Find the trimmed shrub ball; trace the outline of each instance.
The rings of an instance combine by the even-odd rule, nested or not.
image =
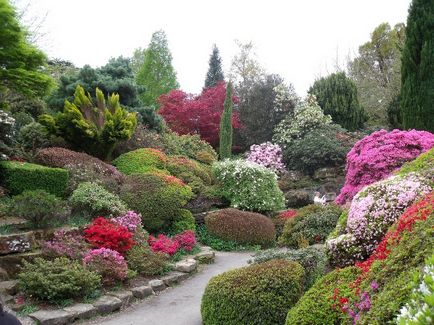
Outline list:
[[[165,154],[158,149],[150,148],[141,148],[121,155],[113,161],[113,164],[122,172],[127,175],[135,173],[142,173],[155,172],[157,171],[162,172],[165,168],[167,162],[167,158]]]
[[[249,244],[265,246],[269,246],[274,243],[276,234],[274,224],[271,219],[263,215],[257,213],[241,211],[233,208],[228,208],[217,211],[210,214],[205,217],[205,224],[209,233],[224,240],[233,241],[242,244]]]
[[[303,293],[303,287],[304,269],[299,263],[285,260],[274,260],[263,263],[229,271],[212,278],[208,284],[202,299],[201,312],[204,324],[209,325],[248,325],[283,324],[288,310],[296,303]]]

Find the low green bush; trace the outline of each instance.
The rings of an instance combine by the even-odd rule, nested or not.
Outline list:
[[[166,169],[167,158],[164,153],[157,149],[151,148],[140,148],[126,153],[121,155],[113,161],[113,165],[115,165],[118,169],[118,170],[127,175],[135,173],[139,173],[160,172],[164,173],[165,167]]]
[[[241,211],[233,208],[229,208],[216,211],[209,214],[205,217],[205,224],[209,233],[224,240],[234,241],[240,244],[260,245],[266,247],[273,245],[275,241],[276,234],[274,225],[270,218],[257,213]]]
[[[9,215],[21,217],[27,220],[33,228],[44,228],[50,226],[54,226],[64,223],[69,213],[69,211],[66,202],[51,194],[43,190],[35,190],[33,191],[25,191],[22,193],[13,197],[9,207]]]
[[[196,229],[196,224],[195,219],[193,215],[189,210],[185,209],[180,209],[175,217],[171,226],[169,232],[170,233],[174,235],[180,233],[184,231],[189,230],[195,231]]]
[[[237,251],[252,250],[256,250],[261,247],[257,245],[240,244],[234,241],[228,240],[224,240],[216,236],[209,233],[205,225],[197,225],[196,232],[197,240],[201,243],[212,248],[213,249],[219,251]]]
[[[157,252],[153,252],[148,246],[144,245],[136,245],[128,251],[126,257],[129,269],[136,271],[140,275],[154,275],[161,274],[167,267],[169,259],[167,255],[163,253]]]
[[[419,173],[428,174],[433,178],[434,172],[434,147],[428,151],[422,154],[415,159],[404,164],[397,172],[398,175],[404,176],[410,173],[415,172]]]
[[[340,310],[337,301],[333,298],[338,294],[342,296],[349,297],[353,294],[350,285],[357,277],[359,273],[358,269],[354,267],[349,267],[342,269],[337,269],[321,278],[304,294],[294,307],[289,310],[286,320],[286,325],[313,325],[336,324],[351,324],[349,317]]]
[[[303,285],[304,271],[302,266],[296,262],[281,260],[274,260],[263,263],[229,271],[215,277],[211,279],[206,288],[202,299],[201,312],[204,324],[213,325],[266,324],[283,324],[288,311],[297,301],[303,293]]]
[[[118,216],[127,212],[127,208],[124,202],[121,201],[118,196],[109,192],[101,186],[95,183],[90,182],[86,182],[80,184],[72,194],[69,200],[74,214],[89,218],[100,216],[107,216],[109,215]]]
[[[97,274],[87,270],[78,262],[72,261],[64,257],[60,257],[51,261],[40,258],[36,258],[32,264],[23,260],[23,267],[18,276],[20,287],[27,295],[43,301],[56,302],[67,299],[82,298],[92,294],[100,287],[101,281],[101,277]]]
[[[15,195],[27,190],[44,190],[56,196],[62,197],[64,194],[68,184],[68,173],[65,169],[44,167],[40,165],[15,161],[0,161],[0,184],[9,190],[10,194]]]

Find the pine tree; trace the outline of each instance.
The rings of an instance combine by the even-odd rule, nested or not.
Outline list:
[[[179,88],[179,85],[176,78],[176,73],[172,65],[172,56],[169,49],[166,35],[164,31],[160,30],[153,34],[149,45],[145,52],[143,65],[141,66],[137,75],[137,82],[139,85],[144,87],[144,91],[140,94],[140,99],[145,106],[151,106],[157,109],[159,96],[167,93],[171,90]]]
[[[359,103],[358,98],[357,89],[355,83],[346,76],[342,71],[338,73],[334,73],[327,77],[316,80],[312,87],[309,89],[309,93],[315,95],[319,105],[323,110],[324,114],[329,114],[334,122],[351,131],[354,131],[362,127],[365,120],[365,114],[363,109]]]
[[[410,8],[407,22],[406,39],[402,55],[401,105],[403,124],[404,129],[412,128],[434,132],[434,0],[413,0]]]
[[[209,68],[206,77],[205,84],[205,88],[208,88],[213,87],[220,81],[224,80],[224,75],[221,64],[221,58],[219,54],[219,51],[215,44],[214,44],[212,53],[209,60]]]
[[[219,152],[221,160],[231,157],[232,141],[233,135],[232,120],[232,116],[233,106],[232,97],[233,91],[231,81],[227,85],[225,102],[224,103],[224,109],[223,113],[221,117],[220,128],[220,133]]]

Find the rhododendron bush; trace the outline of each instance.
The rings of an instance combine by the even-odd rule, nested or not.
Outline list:
[[[159,234],[158,237],[150,236],[148,241],[149,245],[154,252],[159,252],[167,254],[172,255],[176,254],[179,250],[183,250],[189,253],[196,245],[196,241],[195,234],[192,230],[188,230],[173,236],[175,237],[171,238],[163,234]]]
[[[250,151],[247,156],[247,160],[256,163],[273,171],[277,173],[283,171],[285,167],[284,163],[282,161],[283,157],[282,156],[282,151],[279,145],[270,142],[266,142],[259,145],[253,145],[250,147]]]
[[[337,204],[342,204],[352,199],[356,193],[365,186],[388,177],[392,172],[400,167],[407,161],[412,160],[424,152],[434,147],[434,134],[424,131],[415,131],[417,130],[405,131],[395,130],[388,132],[384,130],[380,130],[364,138],[356,143],[347,156],[347,163],[346,168],[347,172],[345,184],[336,200]]]
[[[356,195],[353,200],[349,212],[346,227],[346,233],[334,238],[328,240],[326,244],[331,263],[338,266],[352,265],[357,261],[362,261],[372,254],[388,229],[413,202],[432,190],[430,181],[413,173],[406,176],[394,176],[382,181],[370,185]]]

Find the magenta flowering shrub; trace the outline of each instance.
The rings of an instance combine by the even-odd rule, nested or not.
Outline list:
[[[97,273],[101,275],[103,283],[107,285],[112,285],[127,278],[127,274],[128,268],[127,263],[123,256],[116,251],[106,248],[99,248],[88,251],[83,258],[83,263],[86,267],[88,269]]]
[[[258,145],[253,145],[250,147],[250,151],[247,156],[247,160],[256,163],[273,171],[277,173],[281,172],[285,169],[285,165],[282,161],[283,157],[282,154],[282,150],[279,145],[270,142],[266,142]]]
[[[141,214],[139,214],[133,211],[129,211],[125,214],[112,219],[113,222],[121,226],[123,226],[127,228],[130,232],[134,233],[141,224]]]
[[[345,233],[335,238],[331,238],[326,242],[327,250],[331,263],[337,266],[342,266],[351,265],[358,261],[362,261],[372,254],[384,236],[390,226],[399,218],[406,208],[432,190],[431,181],[414,173],[403,176],[393,176],[385,180],[369,185],[355,196],[352,201],[348,216]]]
[[[55,232],[52,240],[46,241],[41,244],[41,248],[44,255],[51,257],[60,257],[65,256],[73,260],[81,260],[83,256],[90,248],[82,235],[77,232],[67,232],[63,230],[59,230]]]
[[[180,244],[176,241],[170,238],[163,234],[159,234],[158,237],[150,236],[148,241],[149,245],[154,252],[159,252],[167,254],[172,256],[173,255],[180,249]]]
[[[180,233],[173,237],[173,240],[177,242],[179,244],[180,248],[180,249],[184,249],[185,251],[190,252],[196,245],[197,244],[195,234],[192,230],[187,230],[181,233]]]
[[[434,147],[434,134],[424,131],[415,131],[417,130],[405,131],[395,130],[388,132],[384,130],[380,130],[358,141],[347,155],[347,162],[346,167],[347,173],[344,186],[336,200],[337,204],[343,204],[353,198],[355,194],[365,186],[386,178],[395,170],[402,166],[406,162],[414,159],[422,153]]]

